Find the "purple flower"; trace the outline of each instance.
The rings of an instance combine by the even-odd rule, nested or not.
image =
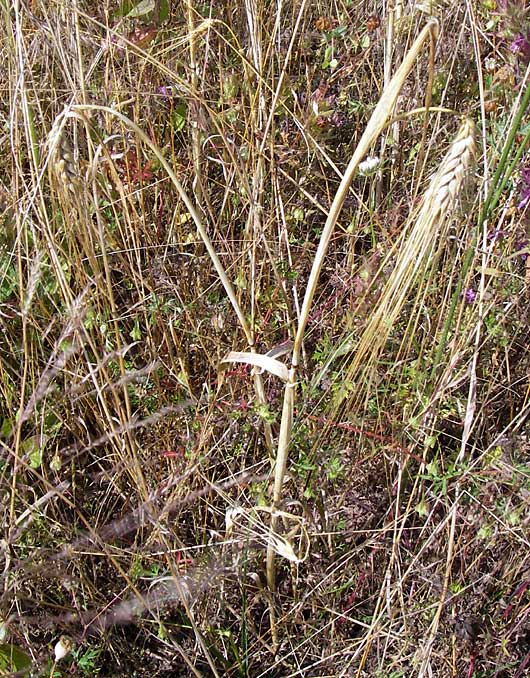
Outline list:
[[[510,48],[512,52],[516,55],[526,64],[530,63],[530,42],[528,36],[518,32],[512,43]]]
[[[344,126],[346,123],[346,116],[340,111],[334,111],[332,115],[331,116],[330,121],[332,125],[339,128]]]
[[[495,229],[495,230],[488,233],[487,237],[489,242],[497,242],[497,240],[499,240],[503,239],[505,234],[503,230],[498,228]]]
[[[476,299],[476,293],[472,288],[468,288],[465,292],[464,297],[465,302],[471,304],[469,303],[473,303]]]
[[[161,86],[157,88],[157,92],[161,95],[166,98],[172,98],[173,96],[173,88],[170,86]]]
[[[530,168],[523,168],[521,172],[521,176],[520,201],[518,205],[518,209],[525,209],[530,202]]]

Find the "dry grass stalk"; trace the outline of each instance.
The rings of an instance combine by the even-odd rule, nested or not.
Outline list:
[[[186,4],[186,13],[188,26],[189,44],[189,60],[190,82],[190,90],[193,96],[197,98],[194,103],[198,117],[200,114],[199,85],[197,54],[197,34],[195,30],[195,21],[196,19],[192,5],[191,0],[188,0]],[[191,129],[192,141],[192,154],[195,178],[194,179],[194,192],[197,198],[197,203],[202,204],[203,199],[201,162],[200,143],[200,131],[197,124],[194,124]]]

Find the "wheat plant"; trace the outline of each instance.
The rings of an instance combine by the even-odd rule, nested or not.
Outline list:
[[[243,0],[239,2],[18,0],[0,3],[0,385],[0,674],[28,676],[246,676],[254,678],[298,676],[523,676],[530,663],[525,637],[528,587],[528,344],[529,71],[527,13],[519,2],[395,3]]]

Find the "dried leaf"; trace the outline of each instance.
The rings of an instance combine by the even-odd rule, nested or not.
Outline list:
[[[141,2],[137,5],[127,14],[127,18],[134,18],[138,17],[143,16],[154,10],[156,5],[155,0],[141,0]]]
[[[269,356],[255,353],[245,352],[237,352],[231,351],[220,363],[243,363],[255,366],[268,371],[281,379],[286,383],[288,379],[288,369],[285,364]]]

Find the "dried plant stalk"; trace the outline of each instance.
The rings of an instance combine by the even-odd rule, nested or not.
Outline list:
[[[315,293],[324,259],[334,228],[354,174],[366,154],[385,126],[403,85],[426,41],[433,41],[438,33],[438,21],[432,20],[425,26],[407,54],[403,62],[386,88],[373,112],[369,122],[350,161],[334,199],[319,243],[308,282],[293,348],[292,366],[289,375],[289,381],[286,386],[276,461],[272,507],[271,531],[275,532],[277,523],[276,512],[279,506],[286,469],[292,429],[296,378],[302,343],[313,298]],[[267,553],[267,583],[272,592],[275,587],[275,552],[270,546]],[[272,632],[274,638],[274,628]]]

